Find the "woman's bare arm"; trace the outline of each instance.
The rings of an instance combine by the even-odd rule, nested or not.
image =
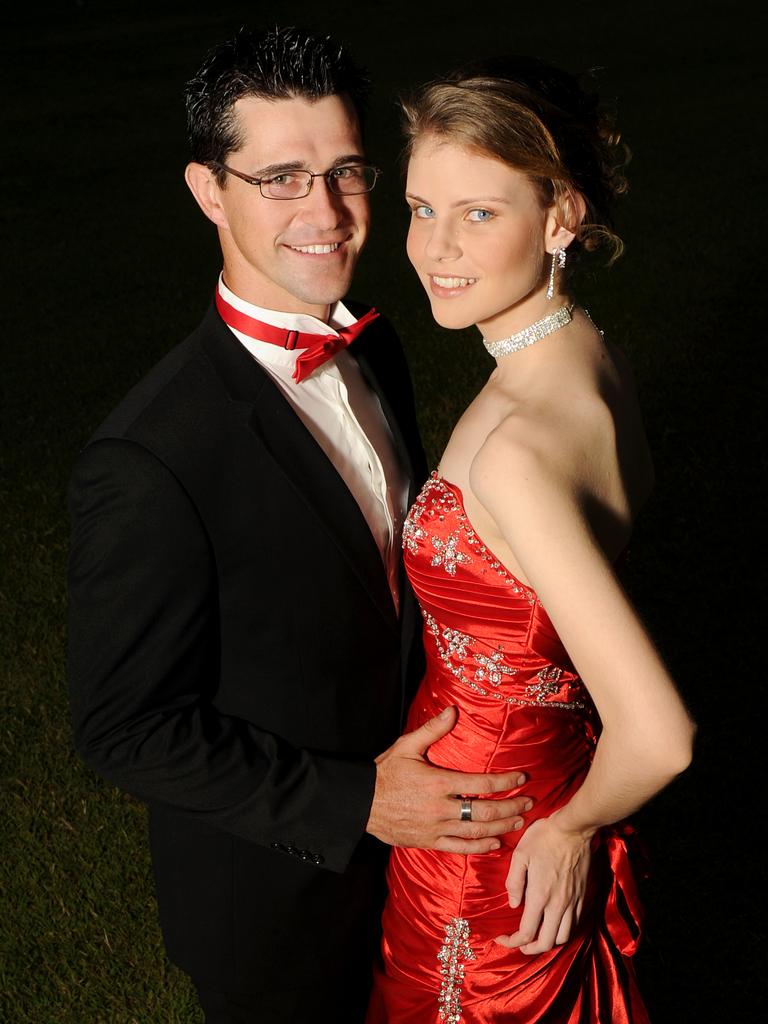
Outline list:
[[[491,435],[473,462],[470,479],[473,494],[488,512],[546,610],[596,706],[604,727],[592,765],[583,783],[568,804],[547,819],[534,823],[523,837],[514,855],[508,883],[511,905],[519,905],[525,889],[525,910],[519,931],[503,943],[531,953],[551,948],[557,942],[564,942],[579,911],[588,869],[590,839],[598,828],[620,820],[644,804],[690,764],[694,726],[657,651],[592,532],[576,483],[570,479],[560,452],[547,453],[547,444],[533,446],[519,439],[515,431],[503,425]]]

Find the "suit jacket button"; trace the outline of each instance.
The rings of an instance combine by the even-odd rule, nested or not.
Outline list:
[[[324,863],[324,857],[319,854],[313,854],[312,859],[315,864],[320,865]]]

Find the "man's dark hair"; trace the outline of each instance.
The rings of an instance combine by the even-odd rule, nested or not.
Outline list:
[[[296,27],[275,28],[267,30],[250,30],[243,27],[231,38],[212,48],[195,76],[185,86],[188,138],[192,160],[203,164],[224,163],[230,153],[238,150],[244,143],[234,108],[236,101],[245,96],[269,99],[286,99],[298,97],[314,100],[341,94],[349,98],[361,124],[369,87],[366,72],[354,63],[343,48],[326,37],[322,39]],[[217,182],[223,186],[226,173],[215,168]]]

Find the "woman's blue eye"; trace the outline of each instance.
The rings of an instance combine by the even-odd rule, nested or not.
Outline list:
[[[475,209],[468,212],[468,219],[477,222],[486,222],[493,218],[494,214],[490,211],[483,209]]]
[[[434,210],[426,205],[420,205],[412,208],[412,212],[416,217],[424,219],[431,218],[434,216]]]

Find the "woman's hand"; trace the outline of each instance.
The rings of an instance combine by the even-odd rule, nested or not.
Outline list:
[[[506,882],[511,907],[516,908],[524,901],[524,909],[518,930],[514,934],[496,936],[496,942],[511,949],[519,948],[525,955],[545,952],[567,941],[581,914],[590,862],[592,833],[568,832],[559,827],[556,815],[536,821],[528,828],[515,849]]]

